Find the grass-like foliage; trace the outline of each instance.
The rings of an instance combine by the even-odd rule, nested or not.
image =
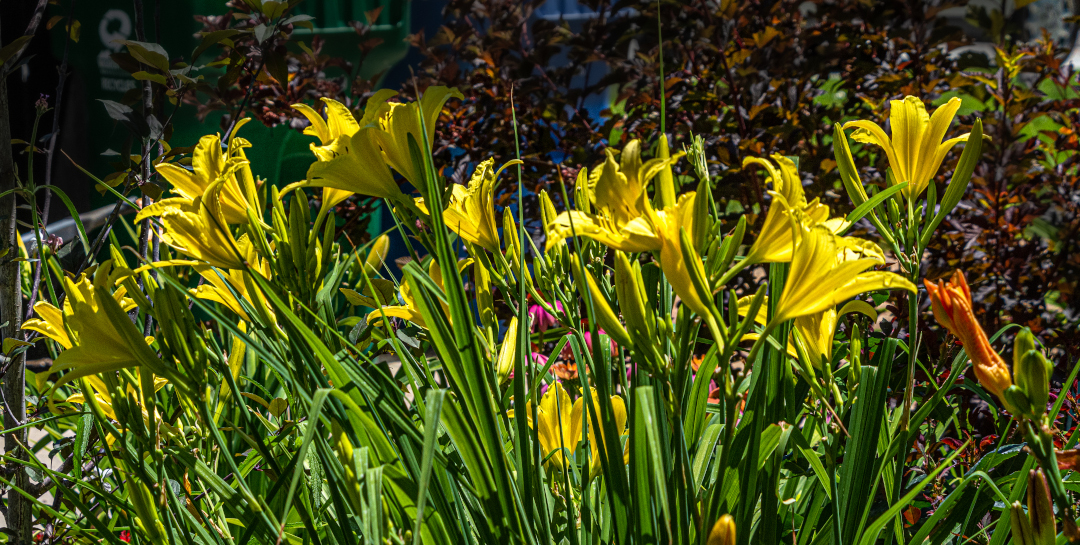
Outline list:
[[[154,168],[172,186],[167,197],[141,209],[135,224],[161,238],[160,259],[139,262],[114,239],[106,258],[75,277],[49,257],[57,286],[24,325],[55,354],[53,365],[29,386],[40,417],[32,422],[57,438],[67,462],[57,471],[30,458],[31,488],[54,487],[55,502],[35,506],[52,542],[223,543],[800,543],[860,544],[983,541],[1042,544],[1076,536],[1075,513],[1061,470],[1076,464],[1074,452],[1057,453],[1051,426],[1064,398],[1049,399],[1050,365],[1028,331],[1018,333],[1011,367],[997,352],[976,319],[964,274],[924,286],[938,321],[964,343],[948,374],[913,396],[919,337],[871,335],[881,310],[908,304],[909,330],[917,332],[920,256],[964,193],[984,143],[979,122],[964,136],[949,131],[959,98],[928,112],[918,96],[892,102],[889,131],[868,119],[834,128],[835,158],[854,211],[843,217],[806,195],[796,161],[782,155],[744,160],[743,168],[767,181],[766,217],[757,230],[741,220],[728,233],[721,229],[701,138],[683,151],[669,150],[666,137],[632,141],[559,187],[562,212],[540,193],[545,240],[539,249],[522,226],[522,207],[495,208],[495,187],[518,175],[519,161],[478,163],[467,184],[449,184],[432,160],[432,142],[445,105],[461,96],[455,89],[428,87],[417,101],[398,103],[386,92],[371,98],[356,116],[341,103],[327,100],[324,114],[305,106],[316,141],[307,180],[279,189],[253,175],[241,129],[201,139],[188,156],[163,157]],[[958,444],[927,473],[912,471],[925,429],[944,424],[960,385],[1007,413],[1027,447],[1005,441],[966,471],[955,462],[970,444]],[[309,207],[308,188],[321,186],[325,202],[355,194],[384,199],[397,227],[361,248],[335,239],[333,206]],[[863,185],[848,141],[879,147],[890,163],[887,190]],[[939,196],[931,181],[952,146],[964,145],[951,180]],[[672,168],[688,161],[697,174],[692,191],[676,189]],[[921,521],[911,510],[931,487],[945,498]],[[398,270],[385,259],[391,238],[403,242],[410,256]],[[844,233],[865,218],[883,245]],[[757,289],[739,294],[730,280],[754,269]],[[903,403],[889,406],[889,388],[903,388]],[[403,176],[416,191],[403,192],[394,175]]]

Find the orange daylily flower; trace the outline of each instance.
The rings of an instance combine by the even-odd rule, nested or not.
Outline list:
[[[974,316],[970,291],[963,273],[957,269],[947,283],[939,280],[937,284],[924,280],[937,321],[960,339],[968,356],[972,362],[976,376],[981,385],[1000,399],[1006,401],[1002,392],[1013,384],[1009,368],[1002,358],[991,346],[985,333]]]

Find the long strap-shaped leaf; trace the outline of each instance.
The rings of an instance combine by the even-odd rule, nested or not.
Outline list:
[[[872,545],[876,540],[878,535],[882,528],[905,507],[911,503],[929,483],[935,482],[938,475],[947,468],[951,466],[953,461],[966,447],[969,442],[965,443],[942,462],[935,470],[922,480],[884,513],[868,526],[862,534],[862,538],[858,541],[858,545]]]

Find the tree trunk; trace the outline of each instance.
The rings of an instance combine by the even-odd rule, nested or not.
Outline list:
[[[19,253],[16,226],[16,195],[12,193],[0,198],[0,254],[4,254],[0,259],[0,335],[4,339],[15,337],[21,322],[20,264],[12,259]],[[25,363],[23,355],[18,355],[13,361],[5,362],[8,372],[3,376],[4,430],[9,429],[25,422]],[[12,152],[6,79],[0,77],[0,194],[16,187],[16,177]],[[18,545],[28,545],[32,542],[31,529],[32,505],[16,491],[9,490],[7,494],[6,526],[11,533],[11,543]],[[26,445],[27,429],[4,435],[6,455],[26,460],[26,454],[18,445]],[[24,468],[19,466],[10,481],[22,490],[28,488],[29,478]]]

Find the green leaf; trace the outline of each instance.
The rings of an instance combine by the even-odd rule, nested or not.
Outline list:
[[[121,40],[117,42],[126,45],[129,53],[136,59],[142,63],[157,69],[164,73],[169,73],[170,66],[168,53],[159,44],[127,40]]]
[[[224,29],[207,33],[203,35],[199,45],[192,54],[191,63],[194,64],[195,60],[203,54],[207,49],[224,41],[240,33],[239,29]]]
[[[967,446],[969,440],[960,448],[955,451],[949,456],[932,472],[924,478],[897,502],[867,527],[858,543],[862,545],[873,545],[881,529],[891,520],[895,517],[916,498],[927,485],[937,481],[937,476],[947,468],[951,466],[953,461]]]
[[[908,183],[906,181],[891,186],[884,190],[879,192],[857,207],[844,219],[850,223],[855,223],[886,199],[907,187]]]
[[[25,46],[33,37],[32,35],[25,35],[17,38],[10,43],[0,49],[0,66],[2,66],[8,62],[8,60],[13,58],[19,54]]]
[[[946,189],[938,210],[923,232],[919,242],[923,248],[927,246],[934,232],[944,219],[958,204],[966,191],[975,167],[981,158],[983,134],[981,119],[976,119],[971,132],[949,184]]]
[[[779,444],[781,435],[783,431],[779,425],[775,424],[770,424],[761,435],[759,439],[757,469],[760,472]]]
[[[144,81],[151,81],[163,85],[167,85],[167,81],[165,76],[160,74],[156,74],[144,71],[139,71],[132,74],[132,77],[137,80]]]

